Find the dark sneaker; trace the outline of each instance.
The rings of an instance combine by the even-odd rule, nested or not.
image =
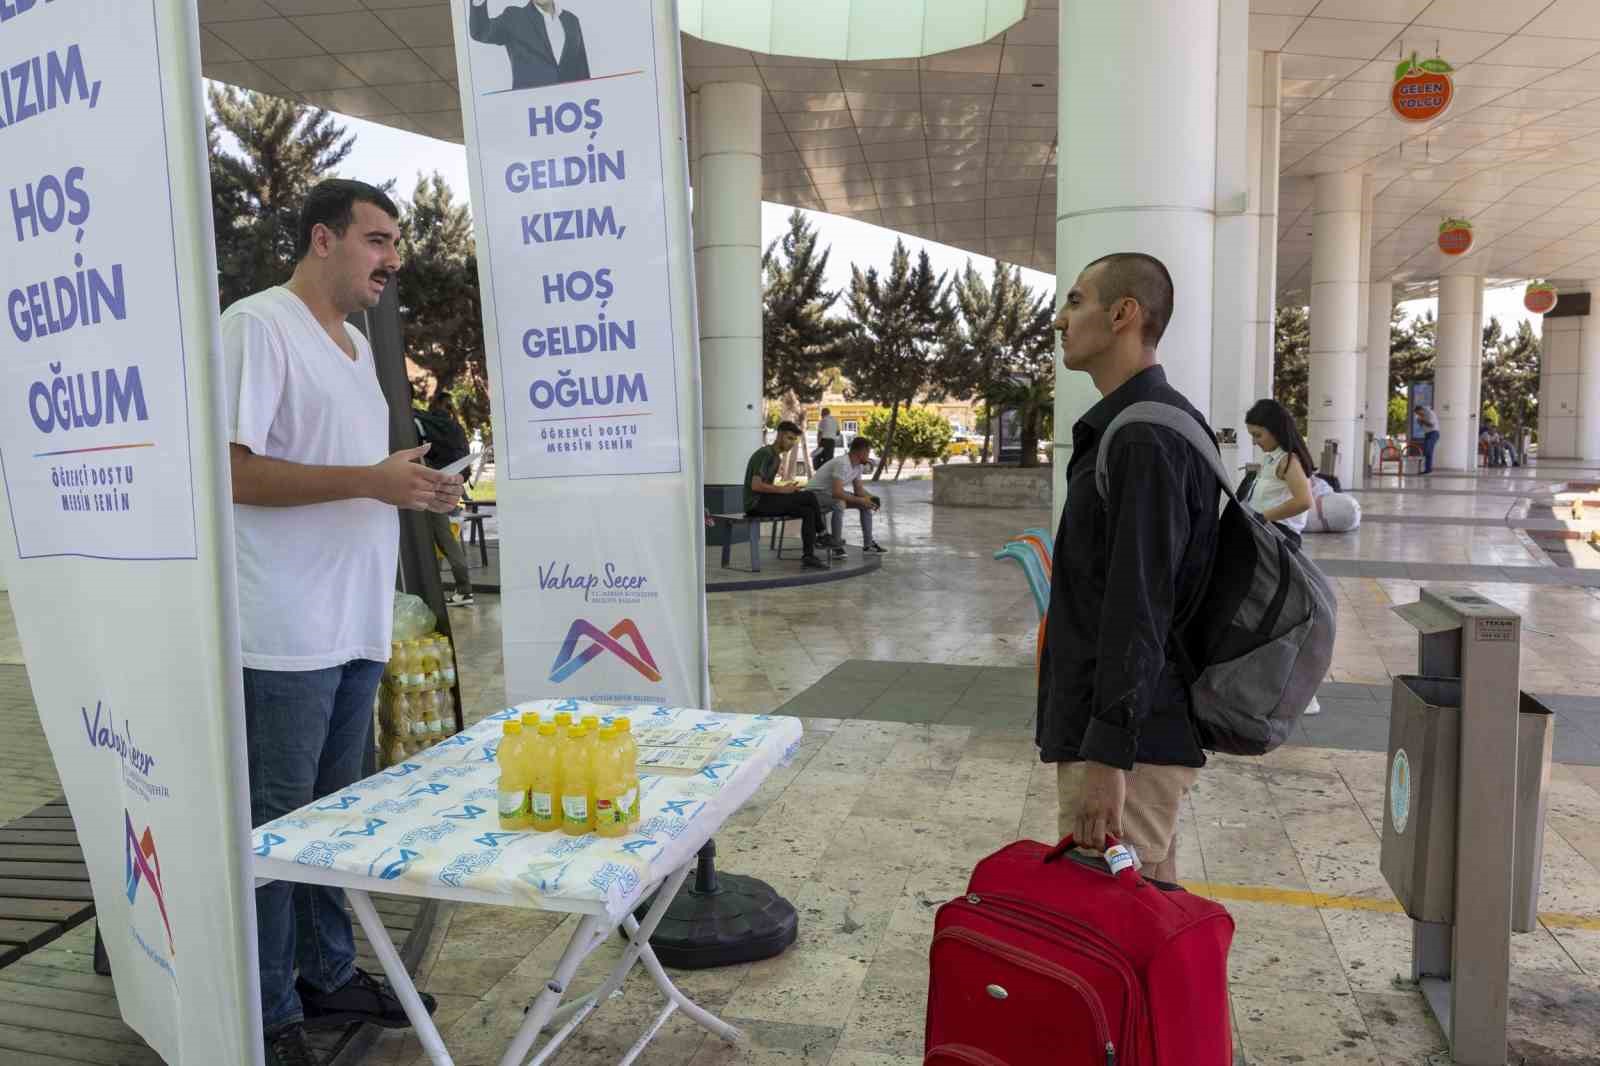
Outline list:
[[[831,534],[825,533],[817,535],[816,542],[817,546],[822,547],[832,547],[832,539]]]
[[[321,1066],[321,1061],[306,1043],[305,1030],[301,1024],[293,1024],[265,1038],[265,1066]]]
[[[446,602],[448,606],[469,606],[475,604],[475,598],[473,594],[469,592],[467,593],[456,593],[446,598]]]
[[[874,541],[864,546],[863,551],[878,554],[886,554],[886,549],[877,542]]]
[[[411,1024],[398,998],[385,982],[358,968],[352,978],[342,988],[330,993],[319,992],[303,980],[297,981],[297,990],[302,1001],[307,1029],[335,1028],[357,1022],[373,1024],[388,1029],[408,1028]],[[436,1010],[436,999],[427,993],[418,992],[423,1004],[430,1015]]]
[[[814,554],[801,557],[801,564],[804,569],[810,569],[814,570],[827,569],[827,565],[819,558]]]
[[[832,557],[837,558],[842,558],[846,557],[847,553],[846,549],[841,545],[840,545],[830,547],[829,551]]]

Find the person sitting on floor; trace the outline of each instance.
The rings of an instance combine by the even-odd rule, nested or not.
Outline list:
[[[826,565],[815,554],[822,520],[817,498],[796,481],[779,483],[778,472],[781,456],[789,452],[802,435],[801,428],[789,420],[779,423],[774,443],[762,447],[752,454],[745,470],[744,499],[746,515],[800,518],[803,550],[801,565],[808,569],[823,569]]]
[[[852,441],[846,454],[831,459],[818,468],[806,486],[807,490],[817,498],[820,508],[830,516],[829,548],[834,557],[844,557],[843,519],[846,509],[857,509],[860,513],[864,553],[882,553],[886,551],[873,537],[872,514],[880,508],[880,499],[866,491],[863,482],[864,473],[868,467],[871,444],[865,437],[857,436]]]

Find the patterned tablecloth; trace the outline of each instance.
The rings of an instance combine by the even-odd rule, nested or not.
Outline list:
[[[382,892],[449,896],[447,889],[465,889],[498,897],[507,905],[605,914],[617,922],[636,904],[644,889],[690,860],[715,830],[753,794],[772,770],[792,760],[803,734],[797,718],[728,714],[692,709],[648,707],[620,708],[549,699],[527,703],[492,715],[468,730],[397,765],[254,830],[253,841],[257,878],[326,881]],[[641,820],[626,836],[614,838],[500,830],[496,809],[497,752],[503,721],[531,709],[547,719],[557,712],[632,717],[635,726],[670,725],[675,728],[732,733],[725,747],[702,770],[689,776],[641,774]]]

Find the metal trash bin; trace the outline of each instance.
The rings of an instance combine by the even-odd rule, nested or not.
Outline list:
[[[1417,921],[1448,924],[1454,921],[1459,773],[1461,685],[1459,678],[1434,678],[1402,675],[1394,678],[1391,714],[1380,869],[1406,914]],[[1536,928],[1553,743],[1553,712],[1533,695],[1520,693],[1513,871],[1512,930],[1525,933]]]
[[[1450,923],[1454,914],[1454,900],[1461,682],[1453,678],[1430,678],[1402,675],[1394,678],[1391,711],[1380,869],[1406,914],[1419,922]]]

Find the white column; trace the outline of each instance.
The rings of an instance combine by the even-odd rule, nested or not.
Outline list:
[[[1211,424],[1218,437],[1224,468],[1237,470],[1252,454],[1243,416],[1254,399],[1255,360],[1253,354],[1259,232],[1258,204],[1253,195],[1259,191],[1260,110],[1258,104],[1261,53],[1248,51],[1245,37],[1219,33],[1214,246],[1213,250]],[[1248,21],[1248,0],[1221,0],[1221,25]]]
[[[1357,172],[1316,174],[1314,195],[1308,408],[1308,442],[1314,461],[1320,463],[1325,440],[1339,441],[1339,468],[1329,472],[1346,481],[1359,459],[1356,437],[1357,339],[1365,325],[1358,323],[1361,221],[1363,176]]]
[[[1258,194],[1253,197],[1259,206],[1257,273],[1258,282],[1254,344],[1255,380],[1253,391],[1256,398],[1272,397],[1275,348],[1275,328],[1280,150],[1281,52],[1264,53],[1258,85],[1260,96],[1260,133],[1258,179]]]
[[[1600,279],[1587,282],[1591,300],[1590,314],[1581,318],[1581,336],[1577,422],[1578,431],[1574,455],[1584,460],[1600,460],[1600,306],[1596,302],[1600,297]]]
[[[1474,332],[1471,348],[1471,373],[1469,391],[1468,433],[1471,443],[1467,453],[1468,469],[1477,469],[1479,465],[1478,440],[1482,425],[1482,414],[1483,402],[1481,385],[1483,352],[1482,333],[1484,325],[1484,288],[1480,280],[1475,292],[1473,323]]]
[[[1579,456],[1579,399],[1582,389],[1582,338],[1588,318],[1583,316],[1544,317],[1541,336],[1540,421],[1539,454],[1541,458],[1572,458]]]
[[[1436,469],[1470,470],[1471,452],[1476,446],[1474,423],[1470,421],[1473,347],[1482,345],[1478,322],[1477,297],[1482,278],[1469,275],[1448,275],[1440,278],[1435,381],[1435,400],[1441,436],[1436,450],[1434,464]]]
[[[1381,439],[1388,434],[1388,415],[1391,342],[1390,322],[1393,306],[1393,281],[1387,279],[1373,282],[1368,286],[1368,316],[1367,361],[1365,402],[1367,430]]]
[[[1346,488],[1360,488],[1365,483],[1367,434],[1372,431],[1367,422],[1366,413],[1369,331],[1368,325],[1371,267],[1371,246],[1376,185],[1373,175],[1365,174],[1362,180],[1362,209],[1360,233],[1360,256],[1356,329],[1356,384],[1354,414],[1356,449],[1347,468],[1350,473]]]
[[[761,445],[762,435],[761,174],[761,89],[745,82],[703,85],[698,94],[697,122],[699,134],[694,242],[699,301],[699,327],[704,406],[704,467],[707,486],[739,485],[750,454]]]
[[[1205,414],[1210,406],[1214,203],[1218,48],[1220,0],[1124,0],[1110,19],[1102,0],[1062,0],[1058,21],[1060,143],[1094,145],[1057,169],[1057,294],[1063,299],[1082,268],[1101,255],[1122,251],[1141,251],[1161,259],[1173,275],[1176,290],[1174,314],[1159,351],[1171,383]],[[1099,397],[1086,375],[1064,371],[1058,364],[1055,410],[1055,511],[1058,516],[1065,500],[1065,469],[1071,457],[1071,427]],[[1108,77],[1106,71],[1139,71],[1137,78]],[[1230,26],[1234,39],[1245,40],[1247,26]]]

